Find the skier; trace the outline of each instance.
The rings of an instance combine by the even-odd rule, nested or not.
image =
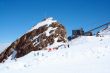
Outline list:
[[[69,45],[68,43],[68,47],[69,49]]]

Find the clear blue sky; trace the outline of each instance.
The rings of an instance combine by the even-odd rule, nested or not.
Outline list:
[[[9,42],[16,40],[16,38],[20,37],[23,34],[34,25],[38,22],[42,20],[43,18],[48,17],[54,17],[54,19],[56,19],[65,26],[69,36],[71,34],[71,29],[76,29],[82,27],[86,30],[88,30],[95,27],[110,21],[110,0],[0,0],[0,43],[4,43]]]

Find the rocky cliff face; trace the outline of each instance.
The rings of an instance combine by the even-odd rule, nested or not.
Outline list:
[[[5,50],[0,54],[0,62],[3,62],[8,59],[8,57],[12,55],[14,51],[15,52],[16,50],[15,57],[15,58],[19,58],[31,52],[32,51],[42,50],[45,49],[45,50],[49,48],[58,48],[58,46],[59,46],[66,42],[67,41],[66,36],[66,31],[63,25],[59,24],[56,20],[53,20],[52,18],[48,18],[44,20],[33,27],[25,34],[15,41]]]

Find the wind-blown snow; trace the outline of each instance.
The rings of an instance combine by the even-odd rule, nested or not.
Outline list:
[[[29,30],[28,32],[33,31],[31,30],[37,29],[42,26],[47,25],[48,26],[54,22],[58,22],[55,20],[54,21],[52,17],[50,17],[44,20],[45,21],[40,22]]]
[[[39,73],[110,73],[110,40],[110,36],[99,37],[91,36],[84,36],[73,40],[67,43],[67,46],[69,43],[69,47],[65,46],[66,47],[61,47],[57,50],[50,51],[50,52],[47,50],[38,51],[34,52],[34,51],[25,56],[18,59],[16,60],[18,61],[12,60],[11,59],[11,55],[8,59],[4,64],[0,64],[0,73],[36,73],[34,72]]]

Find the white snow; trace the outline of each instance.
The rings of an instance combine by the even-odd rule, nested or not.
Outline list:
[[[37,40],[38,39],[39,35],[34,37],[33,39],[31,39],[31,41],[34,41],[33,44],[35,48],[36,45],[39,44],[38,40]],[[34,40],[35,40],[35,41]]]
[[[11,60],[9,56],[8,60],[4,63],[0,64],[0,73],[110,73],[110,35],[102,37],[88,36],[83,36],[73,40],[67,43],[68,45],[69,43],[69,49],[66,45],[66,48],[63,48],[63,47],[57,50],[54,50],[50,52],[47,51],[49,50],[36,51],[35,53],[34,51],[25,56],[18,59],[16,60],[18,61],[12,60]],[[57,38],[56,39],[57,41]]]
[[[99,34],[102,35],[110,35],[110,26],[108,26],[108,27],[102,30],[101,30]]]
[[[55,28],[51,27],[50,26],[46,32],[45,30],[46,36],[49,36],[53,33],[54,33],[57,28],[58,27]],[[52,30],[53,30],[55,31],[51,33],[48,33]]]
[[[44,20],[45,21],[40,22],[33,27],[27,32],[29,32],[35,29],[37,29],[42,26],[47,25],[48,26],[54,22],[58,22],[55,20],[54,21],[52,17],[50,17]]]
[[[55,37],[54,42],[52,45],[48,45],[47,48],[50,49],[48,48],[53,48],[63,45],[65,45],[65,43],[61,42],[57,42],[58,38],[56,38]]]

